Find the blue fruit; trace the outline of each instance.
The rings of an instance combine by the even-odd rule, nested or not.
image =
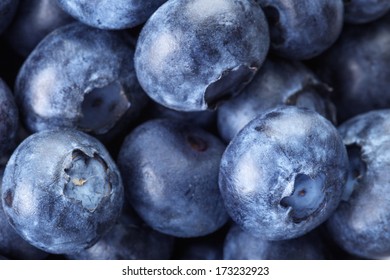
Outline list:
[[[148,95],[157,102],[169,108],[184,111],[198,111],[215,107],[220,100],[237,94],[253,77],[262,64],[268,51],[269,41],[268,26],[261,8],[252,0],[171,0],[160,7],[150,18],[143,28],[137,43],[135,55],[135,67],[140,83]]]
[[[350,160],[350,169],[346,192],[343,200],[337,210],[330,218],[327,223],[329,232],[338,245],[349,253],[360,257],[374,259],[388,259],[390,255],[390,198],[388,190],[390,186],[390,177],[388,172],[390,165],[390,137],[386,132],[390,124],[390,109],[373,111],[359,115],[342,124],[339,130],[347,147]]]
[[[157,119],[143,123],[131,132],[126,138],[121,148],[118,159],[118,165],[122,173],[127,199],[142,219],[152,228],[163,233],[179,237],[195,237],[209,234],[220,228],[228,219],[218,187],[218,171],[221,158],[225,145],[215,136],[195,126],[189,124],[167,119]]]
[[[91,28],[79,23],[75,23],[63,27],[56,30],[48,36],[37,46],[24,63],[20,70],[16,81],[15,92],[23,120],[29,130],[35,132],[49,129],[66,128],[72,128],[81,130],[97,136],[102,139],[112,138],[134,122],[145,102],[145,96],[137,80],[133,66],[133,48],[124,35],[107,31]]]
[[[23,141],[14,152],[8,162],[4,173],[1,197],[3,208],[9,222],[20,235],[31,244],[45,251],[56,254],[74,253],[91,246],[114,225],[120,214],[123,201],[123,189],[120,175],[115,164],[102,144],[92,137],[81,132],[70,130],[60,130],[56,131],[47,131],[34,134]]]
[[[280,240],[289,239],[301,236],[310,231],[326,220],[338,206],[343,192],[347,174],[348,162],[346,149],[335,127],[327,120],[314,111],[293,106],[283,106],[270,111],[254,119],[235,136],[228,146],[223,155],[220,168],[219,185],[226,208],[233,220],[244,230],[253,235],[268,240]]]
[[[344,12],[342,0],[256,0],[262,7],[269,23],[271,40],[271,51],[281,56],[295,60],[302,60],[312,58],[323,52],[333,44],[339,36],[343,26],[343,16]]]

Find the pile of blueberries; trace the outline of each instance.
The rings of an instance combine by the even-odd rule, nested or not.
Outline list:
[[[390,0],[98,0],[0,0],[0,240],[0,259],[355,259],[390,259],[390,96]]]

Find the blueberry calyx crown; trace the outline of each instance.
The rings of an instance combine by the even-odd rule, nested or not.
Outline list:
[[[67,180],[64,189],[64,194],[66,197],[80,201],[84,208],[88,209],[88,211],[93,212],[98,206],[104,197],[110,194],[112,188],[109,168],[105,161],[95,152],[92,157],[78,149],[72,150],[72,159],[70,165],[64,169]]]
[[[282,207],[291,208],[290,212],[290,216],[294,223],[299,223],[304,220],[308,219],[308,218],[322,209],[325,204],[326,198],[324,191],[325,175],[322,173],[313,178],[305,174],[297,174],[295,178],[294,188],[290,196],[287,196],[281,199],[280,204]]]

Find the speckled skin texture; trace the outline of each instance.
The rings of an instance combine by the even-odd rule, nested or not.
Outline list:
[[[14,97],[9,88],[0,77],[0,158],[7,155],[16,145],[15,140],[17,132],[19,125],[19,116],[18,109],[15,102]]]
[[[234,221],[242,228],[249,233],[267,240],[280,240],[298,237],[308,232],[326,220],[339,204],[346,179],[348,164],[346,149],[335,127],[327,120],[313,111],[298,108],[294,106],[284,106],[277,108],[254,119],[235,136],[228,146],[222,158],[219,179],[220,190],[228,212]],[[292,209],[281,204],[282,199],[291,195],[294,190],[294,180],[300,174],[304,174],[311,178],[317,178],[322,175],[324,179],[320,189],[323,197],[314,212],[298,221],[294,220]]]
[[[386,14],[390,9],[390,1],[386,0],[352,0],[350,1],[344,1],[344,8],[345,12],[344,16],[344,20],[349,23],[356,24],[360,24],[370,22],[375,20]]]
[[[197,127],[172,120],[156,119],[141,124],[128,135],[123,144],[119,154],[118,161],[125,187],[125,191],[128,200],[143,220],[154,229],[163,233],[179,237],[195,237],[210,234],[222,226],[228,219],[218,187],[218,173],[220,160],[225,146],[217,137]]]
[[[47,131],[34,134],[22,142],[14,152],[7,165],[4,173],[1,198],[4,211],[10,223],[23,238],[33,245],[45,251],[56,254],[73,253],[91,246],[114,225],[120,214],[123,202],[123,188],[121,179],[118,169],[103,145],[95,139],[79,131],[63,130]],[[80,170],[80,177],[72,176],[76,165],[75,153],[82,155],[82,159],[91,163],[88,167]],[[76,193],[69,193],[69,187],[77,188]],[[96,172],[104,167],[104,177]],[[92,206],[87,203],[91,200],[96,203]],[[94,181],[96,185],[91,186],[89,180]],[[95,181],[96,176],[101,176],[101,180]],[[98,193],[99,188],[103,190]]]
[[[326,256],[322,241],[319,235],[313,232],[298,238],[281,241],[269,241],[255,237],[245,232],[238,226],[234,224],[229,231],[225,239],[223,255],[225,260],[323,260]]]
[[[390,259],[390,202],[389,192],[390,182],[390,176],[388,171],[390,167],[390,158],[389,154],[390,144],[390,138],[388,132],[390,128],[390,111],[386,109],[362,114],[346,122],[339,127],[340,132],[346,145],[351,145],[355,144],[361,148],[361,158],[367,167],[365,172],[347,201],[342,201],[336,212],[332,215],[327,224],[330,232],[336,242],[343,248],[350,253],[364,258],[377,259]]]
[[[58,0],[59,5],[68,13],[80,21],[88,25],[101,29],[122,29],[134,27],[145,22],[154,11],[167,0],[102,0],[97,1],[85,0]]]
[[[145,95],[137,81],[133,65],[133,46],[125,40],[123,34],[92,28],[79,23],[74,23],[55,30],[38,45],[23,64],[17,77],[15,88],[15,92],[23,120],[29,130],[34,132],[48,129],[67,128],[76,128],[103,138],[111,137],[134,122],[145,102]],[[125,96],[128,109],[120,114],[111,116],[113,120],[98,129],[81,127],[80,123],[83,116],[82,105],[88,94],[93,90],[104,87],[115,83],[120,89],[120,94]]]
[[[60,8],[55,0],[20,0],[20,2],[17,13],[12,23],[7,30],[7,39],[13,50],[14,50],[24,57],[26,57],[45,36],[55,29],[66,24],[70,23],[75,20]]]
[[[259,6],[252,0],[172,0],[161,6],[150,18],[142,30],[137,44],[135,56],[135,64],[137,75],[141,85],[149,96],[157,102],[167,107],[182,111],[198,111],[215,107],[219,100],[236,94],[252,79],[254,74],[262,64],[268,51],[269,43],[268,27],[263,13]]]
[[[0,34],[6,29],[11,21],[12,20],[17,8],[19,1],[20,0],[0,0]]]
[[[262,7],[268,19],[271,37],[271,50],[276,53],[287,58],[297,60],[302,60],[312,58],[320,54],[332,45],[339,36],[343,26],[343,0],[337,0],[256,0]]]
[[[330,89],[324,84],[307,68],[302,63],[290,61],[274,57],[268,57],[264,64],[251,82],[238,96],[226,101],[220,105],[217,111],[218,130],[223,139],[228,142],[248,123],[257,116],[279,105],[294,105],[307,108],[314,110],[334,122],[336,117],[334,105],[330,101],[328,97]]]
[[[329,84],[334,90],[334,101],[338,109],[338,120],[342,122],[356,115],[367,112],[371,110],[388,108],[390,105],[390,78],[390,14],[374,22],[363,25],[350,25],[345,27],[341,36],[337,43],[328,50],[323,56],[319,57],[316,70],[321,80]]]
[[[42,251],[35,247],[30,244],[22,238],[20,237],[9,223],[7,218],[3,210],[2,204],[0,202],[0,255],[6,256],[11,259],[19,259],[24,260],[35,259],[37,260],[46,258],[48,255],[46,252]],[[0,169],[0,194],[1,192],[2,181],[3,175],[3,170]]]
[[[174,237],[162,234],[153,230],[143,223],[140,219],[136,217],[128,211],[122,214],[119,220],[111,230],[106,234],[93,246],[76,254],[66,256],[70,259],[81,260],[165,260],[170,259],[173,249]]]

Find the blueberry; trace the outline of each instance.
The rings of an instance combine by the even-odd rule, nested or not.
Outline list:
[[[337,207],[341,199],[347,174],[348,162],[346,149],[335,127],[330,122],[314,111],[293,106],[282,106],[261,115],[254,119],[235,136],[226,149],[223,155],[220,168],[219,185],[228,213],[237,224],[250,234],[269,240],[280,240],[289,239],[301,236],[313,229],[326,220]]]
[[[7,28],[13,18],[17,8],[19,1],[20,0],[1,0],[0,3],[0,34]]]
[[[355,24],[359,24],[366,23],[373,21],[381,17],[387,13],[390,9],[390,1],[386,0],[344,0],[344,4],[345,10],[344,20],[349,23]]]
[[[301,63],[297,61],[291,61],[269,56],[262,67],[251,82],[238,96],[226,101],[219,106],[218,111],[218,130],[223,139],[228,142],[248,123],[257,116],[279,105],[294,105],[314,110],[329,119],[335,122],[335,109],[328,97],[330,89],[323,83],[306,67]]]
[[[336,41],[339,36],[343,26],[343,14],[344,12],[342,0],[318,0],[314,1],[310,0],[255,0],[260,4],[264,11],[269,23],[271,40],[271,49],[273,52],[290,59],[301,60],[312,58],[318,55],[327,49]]]
[[[103,236],[95,245],[78,253],[66,256],[68,259],[83,260],[133,260],[156,259],[169,259],[173,250],[174,238],[157,232],[148,227],[130,211],[125,211],[121,216],[119,220],[110,231]]]
[[[145,95],[137,81],[133,65],[133,48],[121,34],[92,28],[78,23],[74,23],[57,29],[45,38],[34,50],[24,63],[20,70],[16,81],[15,92],[21,111],[22,116],[27,128],[34,132],[50,129],[65,128],[75,128],[92,134],[104,139],[113,137],[134,122],[145,102]]]
[[[136,26],[145,22],[154,11],[162,4],[168,0],[114,0],[116,1],[106,0],[93,1],[87,0],[57,0],[59,5],[68,13],[80,21],[88,25],[101,29],[123,29]]]
[[[18,109],[15,102],[14,97],[10,90],[3,80],[0,77],[0,158],[4,157],[13,149],[16,144],[15,141],[17,132],[19,125]]]
[[[218,172],[220,161],[225,145],[215,136],[195,126],[173,120],[163,119],[156,119],[144,123],[137,127],[126,137],[118,157],[118,165],[122,173],[127,198],[130,203],[145,222],[154,229],[163,233],[179,237],[195,237],[210,234],[222,226],[227,220],[228,216],[225,210],[218,187]]]
[[[322,260],[326,258],[326,251],[319,234],[316,231],[297,238],[279,241],[268,241],[258,237],[255,237],[242,230],[238,225],[232,226],[227,235],[225,240],[223,253],[225,260]]]
[[[389,198],[390,177],[388,171],[390,167],[390,136],[387,132],[390,124],[390,109],[384,109],[361,114],[342,124],[339,128],[340,133],[347,148],[350,161],[350,171],[345,195],[337,210],[330,218],[327,223],[328,228],[331,235],[340,247],[350,253],[360,257],[374,259],[388,259],[390,255],[390,209]]]
[[[93,245],[105,233],[113,226],[119,216],[123,201],[123,188],[120,175],[114,162],[102,144],[92,137],[78,131],[68,130],[58,130],[54,131],[46,131],[34,134],[23,141],[16,149],[8,162],[4,173],[2,189],[2,202],[4,211],[10,223],[18,233],[31,244],[45,251],[56,254],[73,253]]]
[[[15,17],[12,23],[7,30],[7,40],[12,47],[12,49],[22,56],[26,57],[43,38],[52,31],[57,28],[73,21],[73,18],[63,11],[57,4],[56,0],[21,0]]]
[[[319,57],[316,63],[316,71],[321,80],[327,83],[334,89],[333,98],[335,104],[337,108],[338,119],[341,123],[352,117],[372,110],[388,108],[390,105],[390,35],[390,14],[381,19],[372,23],[361,25],[350,25],[345,27],[339,41],[325,53]]]
[[[252,0],[171,0],[161,6],[149,19],[142,30],[138,40],[135,55],[135,67],[140,83],[148,95],[157,102],[169,108],[181,111],[198,111],[215,107],[221,99],[227,98],[238,93],[253,77],[262,64],[268,51],[269,41],[268,26],[261,8]]]

